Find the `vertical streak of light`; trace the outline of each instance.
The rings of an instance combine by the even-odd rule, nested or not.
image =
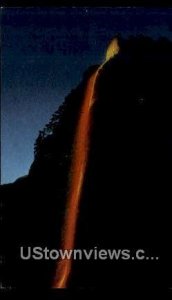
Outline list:
[[[70,250],[74,248],[75,235],[79,204],[82,188],[88,158],[89,146],[90,134],[91,112],[91,108],[94,101],[94,93],[96,81],[100,70],[101,70],[105,63],[116,54],[118,53],[119,49],[118,45],[118,41],[115,39],[111,41],[106,53],[106,58],[105,62],[101,64],[99,68],[92,74],[87,83],[84,97],[77,128],[74,140],[73,149],[73,153],[70,172],[70,185],[67,197],[67,205],[64,220],[64,225],[62,233],[63,234],[62,239],[61,250]],[[57,264],[56,271],[52,287],[55,288],[66,288],[68,279],[70,274],[72,263],[72,259],[61,259]]]

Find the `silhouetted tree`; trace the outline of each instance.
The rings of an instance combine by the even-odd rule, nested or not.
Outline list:
[[[171,197],[172,142],[172,122],[171,79],[170,74],[172,66],[172,43],[164,38],[156,41],[143,36],[129,38],[128,40],[120,39],[120,52],[103,67],[96,82],[96,100],[92,108],[91,136],[89,158],[82,193],[77,225],[76,248],[90,249],[97,245],[101,248],[125,248],[132,249],[141,248],[148,249],[150,255],[160,254],[160,263],[155,261],[105,262],[98,261],[89,263],[74,262],[70,285],[79,287],[92,286],[121,287],[141,286],[141,290],[149,285],[155,288],[163,283],[171,282],[171,277],[166,278],[166,266],[172,266],[171,255],[167,256],[167,248],[171,250],[169,237],[171,233],[166,234],[171,225],[166,227],[162,219],[163,213],[170,220],[166,213]],[[53,115],[50,121],[39,134],[35,144],[35,157],[27,177],[8,186],[3,187],[3,198],[7,201],[6,216],[6,223],[8,227],[7,259],[6,267],[11,281],[16,285],[20,286],[34,285],[38,287],[50,286],[55,266],[53,261],[28,262],[21,262],[18,255],[18,249],[20,245],[45,245],[50,248],[60,248],[61,225],[63,221],[69,182],[69,170],[71,161],[74,137],[87,81],[97,66],[88,69],[79,85],[66,97],[65,101]]]

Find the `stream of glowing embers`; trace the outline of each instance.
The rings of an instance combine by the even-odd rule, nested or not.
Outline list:
[[[78,122],[75,135],[73,147],[73,152],[71,166],[69,175],[70,177],[70,183],[69,190],[67,195],[66,204],[66,208],[62,232],[61,250],[69,250],[74,249],[75,238],[76,232],[76,227],[79,208],[79,204],[81,195],[83,182],[87,164],[89,150],[90,134],[90,127],[92,115],[92,106],[95,100],[94,98],[95,94],[95,87],[97,79],[99,72],[107,61],[119,52],[119,48],[117,39],[111,40],[111,42],[107,50],[106,55],[106,59],[104,63],[92,74],[88,80]],[[55,288],[66,288],[71,271],[72,265],[72,259],[60,259],[57,263],[55,274],[52,287]]]

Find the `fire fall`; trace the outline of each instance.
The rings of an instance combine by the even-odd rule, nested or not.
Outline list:
[[[69,176],[70,182],[69,189],[67,195],[66,204],[66,208],[62,231],[61,249],[65,250],[69,250],[74,249],[75,237],[77,221],[77,218],[79,210],[79,204],[82,191],[82,187],[87,164],[89,150],[90,134],[90,127],[92,115],[91,107],[95,100],[95,87],[96,81],[100,71],[108,60],[119,53],[118,39],[113,39],[110,43],[106,53],[106,57],[105,60],[91,76],[88,80],[86,87],[85,93],[81,107],[79,118],[77,126],[73,143],[73,149],[72,158]],[[55,273],[52,286],[54,288],[66,288],[71,271],[72,267],[72,259],[64,259],[57,262]]]

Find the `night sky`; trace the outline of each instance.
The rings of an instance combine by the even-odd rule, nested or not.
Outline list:
[[[163,36],[167,37],[172,40],[172,9],[128,8],[24,8],[1,8],[1,15],[2,43],[2,58],[1,125],[1,183],[10,183],[19,177],[27,174],[30,166],[33,160],[33,146],[38,133],[50,119],[52,113],[57,109],[71,89],[75,87],[81,80],[83,72],[91,65],[102,62],[107,44],[118,33],[125,37],[131,35],[144,34],[156,38]]]

